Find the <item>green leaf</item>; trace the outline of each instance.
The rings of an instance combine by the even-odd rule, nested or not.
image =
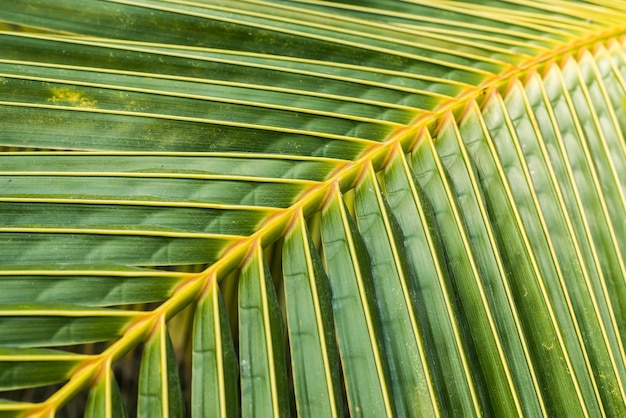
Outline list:
[[[102,266],[101,270],[91,270],[82,269],[77,265],[75,270],[66,268],[57,270],[49,265],[38,266],[31,264],[32,270],[18,269],[16,265],[14,270],[0,270],[0,285],[4,291],[0,293],[0,303],[18,303],[22,304],[32,302],[73,304],[91,306],[104,306],[134,304],[165,300],[180,281],[180,277],[163,272],[132,270],[115,270],[108,266]]]
[[[74,354],[56,350],[0,348],[0,389],[4,391],[47,385],[64,381],[69,378],[74,370],[89,356]]]
[[[322,220],[322,237],[324,256],[332,291],[332,298],[338,343],[345,379],[346,390],[351,414],[365,414],[373,416],[393,416],[394,406],[391,394],[389,371],[382,339],[383,338],[379,315],[373,302],[375,297],[371,273],[369,269],[369,256],[352,220],[349,216],[338,192],[336,190],[324,209]]]
[[[158,323],[151,337],[146,343],[141,363],[141,369],[139,377],[139,391],[137,417],[185,417],[185,406],[181,389],[177,362],[167,330],[164,323]]]
[[[122,399],[119,387],[111,370],[106,368],[104,375],[99,378],[97,384],[90,392],[86,407],[85,416],[91,418],[103,417],[110,418],[115,417],[126,418],[128,415]]]
[[[411,276],[415,282],[415,299],[414,306],[425,347],[428,362],[441,410],[450,412],[454,415],[465,415],[470,416],[477,413],[477,399],[470,378],[465,350],[461,338],[449,281],[449,274],[444,261],[443,249],[434,218],[433,210],[419,184],[413,180],[413,175],[405,156],[396,154],[384,171],[384,186],[392,213],[402,231],[403,243],[406,254],[412,254],[406,260]]]
[[[573,374],[574,365],[571,356],[581,353],[570,353],[565,346],[563,333],[566,328],[572,330],[571,322],[558,323],[556,309],[565,309],[560,291],[555,285],[559,282],[551,259],[545,257],[538,260],[539,255],[531,246],[518,209],[514,204],[511,188],[500,173],[502,169],[495,157],[488,141],[490,136],[479,120],[467,118],[465,140],[469,153],[475,161],[486,203],[502,255],[503,262],[513,278],[509,281],[514,298],[525,302],[517,304],[525,334],[529,341],[529,351],[537,363],[535,367],[536,378],[541,388],[547,410],[555,413],[580,414],[588,408],[598,407],[592,394],[588,405],[583,398],[580,379],[586,384],[590,383],[583,375]],[[569,317],[561,311],[563,321],[572,321]],[[550,285],[554,293],[550,295],[550,289],[546,287]],[[542,259],[545,264],[541,266]]]
[[[243,417],[262,416],[288,416],[290,412],[287,388],[287,375],[284,336],[284,326],[274,287],[260,247],[256,247],[242,271],[239,286],[239,339],[242,413]]]
[[[212,280],[204,297],[199,301],[194,321],[193,352],[192,411],[192,416],[199,417],[211,416],[220,417],[237,417],[239,408],[237,380],[238,376],[238,366],[229,323],[223,298],[216,281]]]
[[[404,261],[405,257],[404,248],[399,245],[400,232],[394,220],[388,213],[387,204],[382,195],[372,167],[370,166],[355,191],[355,213],[357,224],[371,259],[372,284],[376,293],[384,338],[386,355],[390,370],[392,390],[397,414],[409,416],[433,416],[438,408],[427,362],[426,355],[413,308],[415,291],[412,287],[413,283],[405,272]]]
[[[481,373],[473,370],[474,383],[484,392],[477,395],[482,396],[481,409],[496,414],[500,408],[520,408],[510,377],[508,365],[502,349],[502,342],[497,332],[494,315],[486,297],[485,285],[482,281],[478,263],[471,249],[469,238],[464,226],[473,220],[464,218],[460,210],[461,202],[457,203],[442,163],[442,159],[445,153],[440,157],[432,142],[427,138],[415,154],[413,163],[415,171],[421,173],[416,177],[420,185],[432,198],[431,202],[438,224],[447,226],[447,233],[441,237],[447,258],[455,263],[455,268],[452,274],[452,287],[458,302],[457,307],[460,317],[472,323],[464,322],[462,329],[466,332],[465,341],[473,367],[480,367]],[[473,358],[472,353],[482,352],[482,356]],[[469,329],[473,330],[470,336],[466,333]]]
[[[0,305],[0,334],[2,338],[0,346],[5,347],[28,347],[59,346],[109,340],[121,335],[128,324],[138,316],[138,312],[107,309],[99,309],[82,307],[71,305],[47,304],[32,304],[26,305],[16,304]],[[29,330],[26,334],[23,329]]]
[[[297,222],[286,237],[283,252],[284,283],[287,321],[291,352],[296,404],[299,416],[308,417],[337,417],[342,415],[343,398],[341,389],[339,360],[333,324],[332,298],[329,283],[318,254],[311,241],[309,233],[302,218],[298,218]]]
[[[516,95],[512,92],[507,103],[508,112],[516,123],[518,131],[527,133],[522,139],[516,137],[507,142],[504,134],[499,137],[498,150],[501,160],[509,166],[509,178],[513,177],[514,172],[525,177],[524,181],[519,181],[520,186],[513,189],[515,196],[519,199],[534,200],[539,219],[542,219],[544,231],[563,276],[563,292],[571,305],[572,315],[576,320],[579,328],[580,338],[584,341],[593,375],[605,408],[612,411],[612,415],[620,415],[625,405],[615,394],[621,390],[623,377],[617,378],[626,372],[623,357],[619,356],[619,333],[615,327],[614,319],[603,283],[604,279],[599,275],[592,257],[584,258],[577,238],[568,215],[560,208],[564,207],[561,194],[556,192],[557,188],[556,181],[549,171],[537,138],[529,133],[534,131],[525,109],[515,106],[524,102],[523,90],[517,88]],[[525,183],[530,186],[534,182],[534,191],[520,185]],[[525,161],[522,153],[528,154]]]
[[[484,304],[489,306],[493,332],[502,363],[502,370],[511,391],[510,399],[500,398],[499,407],[515,405],[518,414],[529,415],[540,415],[544,409],[542,398],[537,395],[538,389],[528,365],[530,360],[527,346],[520,336],[522,329],[509,284],[506,279],[506,271],[499,253],[493,230],[490,225],[486,206],[482,199],[478,178],[472,168],[473,164],[462,141],[463,124],[458,128],[451,124],[442,128],[437,142],[437,153],[449,179],[449,185],[454,194],[458,210],[464,226],[481,284],[481,290],[485,299]]]
[[[0,14],[0,416],[63,416],[75,409],[90,416],[124,416],[123,401],[142,416],[226,415],[265,416],[619,416],[626,415],[626,208],[626,114],[625,1],[526,1],[256,0],[4,0]]]

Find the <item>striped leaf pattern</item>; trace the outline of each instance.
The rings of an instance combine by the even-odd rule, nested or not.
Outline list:
[[[6,0],[0,9],[0,408],[0,417],[90,416],[201,417],[347,416],[380,417],[535,416],[626,417],[626,43],[626,2],[597,0],[584,2],[413,0]]]

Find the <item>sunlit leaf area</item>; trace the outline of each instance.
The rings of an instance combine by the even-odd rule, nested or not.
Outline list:
[[[435,417],[626,417],[626,1],[288,0],[0,0],[0,417]]]

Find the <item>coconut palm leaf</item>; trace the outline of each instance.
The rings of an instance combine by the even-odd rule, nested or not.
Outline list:
[[[626,140],[626,63],[624,42],[626,1],[511,1],[273,0],[6,0],[0,9],[0,380],[2,417],[87,415],[91,417],[264,416],[626,416]]]

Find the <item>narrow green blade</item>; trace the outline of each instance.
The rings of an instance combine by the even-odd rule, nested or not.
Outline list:
[[[192,362],[193,362],[191,400],[192,404],[191,417],[237,417],[239,413],[238,378],[238,366],[229,323],[224,302],[216,280],[212,278],[206,293],[198,303],[194,317]]]
[[[616,116],[606,102],[602,91],[603,87],[598,79],[594,70],[594,58],[586,52],[577,63],[572,62],[563,69],[564,82],[571,99],[572,111],[579,123],[579,130],[580,136],[578,146],[582,151],[583,159],[589,169],[590,175],[601,202],[603,213],[615,238],[622,262],[626,256],[626,241],[618,238],[626,236],[626,224],[623,220],[626,207],[625,191],[620,187],[619,180],[621,176],[617,168],[623,168],[626,161],[626,157],[623,152],[624,136],[617,125]],[[576,160],[571,162],[576,165]]]
[[[0,304],[17,303],[22,304],[30,302],[72,304],[96,307],[135,304],[159,301],[167,298],[180,281],[180,274],[159,273],[154,271],[128,270],[117,269],[116,266],[102,266],[102,270],[72,269],[68,267],[63,269],[53,268],[49,265],[33,265],[26,269],[17,269],[13,270],[8,266],[0,272]],[[28,286],[23,285],[28,282]]]
[[[478,403],[471,378],[464,346],[460,333],[456,307],[440,238],[437,229],[433,211],[424,192],[413,179],[413,175],[405,156],[398,152],[385,169],[383,182],[392,213],[403,231],[403,245],[407,254],[412,255],[406,260],[415,282],[416,291],[414,308],[416,312],[437,397],[442,412],[447,411],[453,416],[472,416],[477,414]]]
[[[119,387],[111,370],[107,368],[104,374],[98,380],[90,392],[85,411],[85,418],[128,418],[128,413],[123,402]]]
[[[606,226],[606,220],[595,215],[602,212],[597,205],[597,200],[591,196],[589,202],[583,199],[588,191],[585,183],[581,184],[582,190],[578,190],[575,183],[576,172],[569,163],[562,136],[557,123],[557,117],[563,106],[554,106],[550,100],[547,86],[558,85],[559,77],[553,69],[545,79],[546,86],[537,78],[533,79],[526,87],[526,93],[536,116],[541,135],[546,145],[546,161],[552,167],[558,187],[572,222],[572,226],[581,245],[581,250],[591,265],[595,264],[599,268],[598,275],[604,278],[604,284],[598,284],[606,287],[617,323],[626,323],[626,307],[622,302],[626,296],[626,283],[621,279],[616,281],[616,277],[625,277],[617,255],[617,249],[604,244],[611,241]],[[562,125],[572,118],[568,115],[570,111],[566,107]],[[626,343],[626,337],[621,333],[622,344]]]
[[[185,418],[185,406],[179,378],[178,367],[175,354],[164,321],[157,324],[153,333],[146,343],[142,359],[139,380],[139,390],[137,416],[141,418]]]
[[[304,219],[300,217],[286,237],[283,249],[283,262],[285,297],[297,410],[300,417],[338,417],[343,415],[339,360],[335,337],[332,308],[332,299],[329,282],[318,254],[310,239]]]
[[[485,304],[489,306],[493,323],[494,340],[502,362],[501,373],[502,385],[508,384],[510,393],[507,398],[503,393],[494,398],[496,408],[511,407],[510,411],[502,410],[497,415],[513,413],[526,416],[536,416],[546,413],[532,367],[529,367],[530,359],[519,317],[500,255],[480,189],[479,182],[473,168],[473,164],[462,141],[463,127],[451,122],[440,129],[436,147],[442,164],[445,168],[461,215],[479,275]]]
[[[89,308],[76,305],[42,304],[31,304],[25,305],[9,304],[0,306],[0,347],[27,347],[60,346],[110,340],[121,335],[128,324],[137,316],[137,312],[108,309]],[[23,331],[28,328],[28,332]]]
[[[71,374],[82,361],[87,360],[88,356],[69,353],[63,351],[43,349],[34,349],[0,348],[0,390],[5,391],[42,386],[61,382],[69,378]]]
[[[413,155],[413,165],[416,175],[416,179],[429,196],[438,225],[446,225],[446,234],[442,234],[442,241],[447,259],[452,261],[454,267],[451,271],[452,286],[456,298],[461,332],[463,336],[471,366],[473,379],[480,402],[481,413],[490,414],[501,408],[514,404],[510,384],[507,378],[498,336],[495,332],[492,312],[486,300],[485,293],[476,261],[470,247],[468,238],[463,219],[447,178],[447,174],[431,140],[427,136]],[[478,351],[484,355],[478,356]]]
[[[603,406],[609,416],[619,416],[625,414],[624,393],[623,384],[626,373],[619,334],[602,273],[598,268],[596,257],[581,249],[581,243],[572,225],[572,215],[577,213],[577,208],[565,205],[551,166],[548,162],[544,141],[538,134],[537,126],[522,86],[516,85],[511,88],[505,104],[511,119],[511,125],[515,127],[514,135],[500,135],[495,143],[500,157],[507,169],[509,179],[513,179],[513,173],[517,173],[514,194],[517,199],[534,200],[547,237],[550,242],[564,279],[562,286],[580,331],[580,343],[585,347]],[[524,182],[528,183],[529,189],[523,186]]]
[[[369,264],[369,256],[352,220],[349,216],[339,193],[335,191],[322,213],[322,238],[325,263],[330,281],[338,342],[343,367],[350,414],[377,417],[393,416],[394,401],[391,397],[390,377],[384,349],[382,332],[375,301],[375,296]]]
[[[239,284],[239,341],[241,388],[241,405],[243,417],[281,417],[290,415],[287,379],[284,324],[273,283],[263,257],[262,248],[256,247],[249,261],[243,268]]]
[[[543,396],[547,413],[570,416],[589,413],[588,408],[598,407],[592,396],[589,405],[585,404],[585,400],[582,396],[578,376],[572,374],[572,361],[565,345],[560,327],[550,295],[546,287],[548,283],[558,282],[557,278],[550,275],[550,271],[541,271],[538,264],[537,255],[530,243],[520,217],[519,209],[515,205],[511,191],[487,141],[489,134],[475,108],[470,108],[475,117],[466,117],[462,125],[464,142],[477,170],[482,192],[505,268],[511,276],[509,282],[520,317],[540,388]]]
[[[362,178],[355,191],[355,215],[358,227],[371,259],[371,268],[374,288],[376,293],[384,338],[385,350],[390,370],[392,390],[397,414],[404,416],[437,416],[438,409],[430,371],[426,361],[424,347],[413,308],[415,291],[413,284],[407,275],[405,265],[406,254],[399,244],[401,233],[395,220],[390,216],[387,205],[371,165]]]

